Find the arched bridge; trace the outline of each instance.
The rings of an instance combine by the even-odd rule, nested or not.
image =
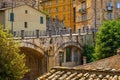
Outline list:
[[[41,74],[42,74],[46,71],[55,66],[74,66],[82,64],[81,62],[82,56],[82,48],[83,46],[89,44],[87,45],[92,45],[93,41],[93,36],[90,34],[83,33],[84,34],[75,34],[69,35],[71,34],[61,35],[48,36],[34,37],[15,38],[16,43],[17,42],[20,42],[20,48],[22,53],[23,51],[26,55],[27,60],[26,64],[30,67],[32,71],[31,72],[28,76],[27,74],[25,78],[29,78],[29,80],[33,80],[34,78],[35,77],[37,77]],[[32,78],[31,79],[30,75],[33,75],[34,77]],[[62,52],[62,56],[61,54]],[[33,65],[34,63],[34,67]],[[34,75],[35,74],[37,75]]]

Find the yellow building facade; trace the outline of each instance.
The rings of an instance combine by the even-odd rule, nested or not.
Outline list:
[[[91,0],[75,0],[77,1],[76,4],[76,30],[80,28],[81,30],[84,26],[84,29],[86,27],[90,27],[91,23]]]
[[[46,11],[49,15],[50,17],[54,18],[58,18],[58,19],[63,21],[66,28],[66,29],[71,28],[73,32],[75,29],[75,21],[74,17],[75,19],[74,15],[75,17],[74,13],[75,9],[74,8],[75,1],[73,0],[45,0],[47,1],[43,0],[42,4],[41,2],[41,6],[42,6],[44,11]]]

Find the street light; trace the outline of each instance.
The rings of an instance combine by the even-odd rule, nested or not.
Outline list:
[[[59,51],[59,65],[62,66],[63,58],[63,51],[61,51],[63,50]]]
[[[98,30],[97,28],[91,28],[91,30],[93,37],[93,41],[95,47],[96,42],[95,44],[95,35]]]

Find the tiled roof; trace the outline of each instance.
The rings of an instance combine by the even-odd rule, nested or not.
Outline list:
[[[119,59],[120,61],[120,56],[118,53],[117,55],[104,59],[94,62],[79,66],[71,68],[59,67],[54,68],[52,69],[46,74],[38,78],[37,80],[120,80],[120,64]]]
[[[120,80],[120,71],[118,70],[113,70],[115,69],[111,70],[89,70],[79,69],[65,68],[54,68],[52,69],[46,74],[36,79],[39,80]]]
[[[115,69],[120,69],[120,61],[119,63],[120,59],[120,55],[118,53],[117,55],[107,58],[100,60],[90,63],[83,65],[75,67],[75,68],[79,69],[83,68],[81,69],[89,69],[87,70],[91,69],[95,69],[99,68],[97,69],[102,68]]]

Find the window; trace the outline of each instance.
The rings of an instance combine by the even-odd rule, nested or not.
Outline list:
[[[56,8],[56,13],[58,13],[58,8]]]
[[[28,26],[27,22],[24,22],[24,27],[27,28]]]
[[[108,2],[108,6],[111,7],[112,6],[112,2]]]
[[[80,16],[78,16],[78,22],[80,22]]]
[[[58,0],[56,0],[56,4],[58,4]]]
[[[82,9],[86,9],[87,8],[87,4],[85,3],[82,4]]]
[[[28,10],[25,10],[25,14],[29,13],[28,12]]]
[[[66,48],[66,62],[68,62],[72,61],[72,48],[68,47],[70,48]]]
[[[112,2],[108,2],[107,10],[111,11],[112,9]]]
[[[13,23],[14,19],[14,13],[10,13],[10,21],[12,21]]]
[[[76,8],[73,8],[74,19],[74,23],[76,19]]]
[[[113,19],[113,17],[112,13],[108,13],[108,19]]]
[[[52,8],[48,9],[49,15],[51,13],[51,9]]]
[[[120,8],[120,2],[117,2],[116,5],[117,8]]]
[[[40,24],[43,24],[43,17],[40,17]]]
[[[74,50],[74,62],[78,62],[78,51],[76,50]]]
[[[82,27],[82,31],[84,34],[85,30],[85,26]]]
[[[82,15],[82,21],[87,20],[87,14],[83,14],[85,15]]]

